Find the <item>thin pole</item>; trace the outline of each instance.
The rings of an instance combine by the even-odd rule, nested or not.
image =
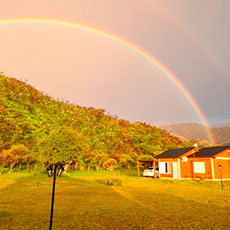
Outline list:
[[[138,176],[139,178],[140,176],[140,163],[138,159],[137,164]]]
[[[50,222],[50,228],[48,229],[52,230],[52,223],[53,215],[54,201],[55,189],[56,175],[56,163],[54,166],[53,184],[52,197],[51,207]]]
[[[223,191],[223,186],[222,173],[222,167],[220,170],[221,180],[221,185]]]

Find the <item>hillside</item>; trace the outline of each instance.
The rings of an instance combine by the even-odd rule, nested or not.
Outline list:
[[[208,136],[207,134],[206,127],[196,123],[180,123],[182,124],[177,124],[163,125],[159,127],[166,130],[170,133],[171,133],[182,136],[188,139],[199,139],[208,140]]]
[[[216,127],[212,128],[212,132],[217,143],[220,144],[225,145],[229,145],[230,143],[230,126],[228,125],[224,125],[226,126]]]
[[[164,129],[170,133],[184,137],[191,140],[192,139],[208,140],[208,138],[205,126],[195,123],[182,123],[180,124],[161,125],[160,128]],[[230,143],[230,126],[229,124],[225,124],[223,125],[219,125],[211,128],[211,132],[212,132],[217,144],[222,145],[226,145]]]
[[[106,115],[104,109],[87,108],[67,103],[59,100],[55,100],[25,83],[16,79],[0,76],[0,130],[0,151],[7,149],[16,144],[24,144],[31,152],[35,152],[39,154],[39,141],[46,138],[52,130],[68,127],[72,129],[86,138],[89,146],[88,153],[95,151],[105,154],[109,158],[115,159],[118,163],[122,163],[124,167],[134,165],[137,158],[144,155],[156,155],[169,148],[186,147],[190,144],[183,141],[176,137],[170,135],[165,131],[141,122],[131,123],[125,120]],[[80,160],[86,165],[90,162],[86,156]]]

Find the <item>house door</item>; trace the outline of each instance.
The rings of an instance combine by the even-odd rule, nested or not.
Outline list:
[[[174,179],[178,179],[178,163],[177,162],[173,162],[173,177]]]

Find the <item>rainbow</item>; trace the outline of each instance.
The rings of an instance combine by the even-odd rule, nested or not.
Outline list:
[[[213,136],[206,118],[196,102],[190,93],[186,88],[174,74],[162,63],[155,57],[150,53],[144,49],[133,42],[114,34],[110,32],[85,25],[67,21],[52,19],[30,18],[18,18],[16,19],[0,19],[0,24],[25,23],[46,23],[62,25],[73,27],[98,34],[105,37],[117,42],[134,51],[152,64],[162,72],[175,86],[175,87],[179,89],[186,99],[190,104],[198,116],[202,124],[207,127],[207,133],[210,140],[212,144],[215,144],[215,140]]]
[[[149,9],[150,6],[154,11],[154,13],[156,13],[163,18],[179,29],[194,43],[195,43],[198,49],[205,55],[207,60],[208,60],[220,71],[221,75],[218,75],[221,77],[228,76],[228,72],[224,66],[223,65],[218,59],[212,51],[207,45],[205,42],[200,39],[197,38],[196,34],[191,31],[193,30],[189,30],[182,21],[177,18],[169,12],[157,5],[158,2],[154,2],[143,0]]]

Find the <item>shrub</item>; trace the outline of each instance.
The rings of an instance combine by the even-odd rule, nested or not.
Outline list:
[[[200,184],[201,183],[205,183],[205,177],[204,176],[200,176],[199,179]]]
[[[121,186],[122,184],[122,178],[119,176],[112,176],[114,177],[110,177],[106,179],[106,185],[108,185]]]
[[[19,172],[21,168],[21,164],[26,163],[32,162],[33,161],[33,157],[30,153],[29,155],[29,149],[25,146],[22,144],[16,144],[18,145],[14,145],[8,150],[4,150],[2,153],[2,158],[4,162],[9,163],[10,163],[10,167],[11,169],[17,164],[19,164]]]

